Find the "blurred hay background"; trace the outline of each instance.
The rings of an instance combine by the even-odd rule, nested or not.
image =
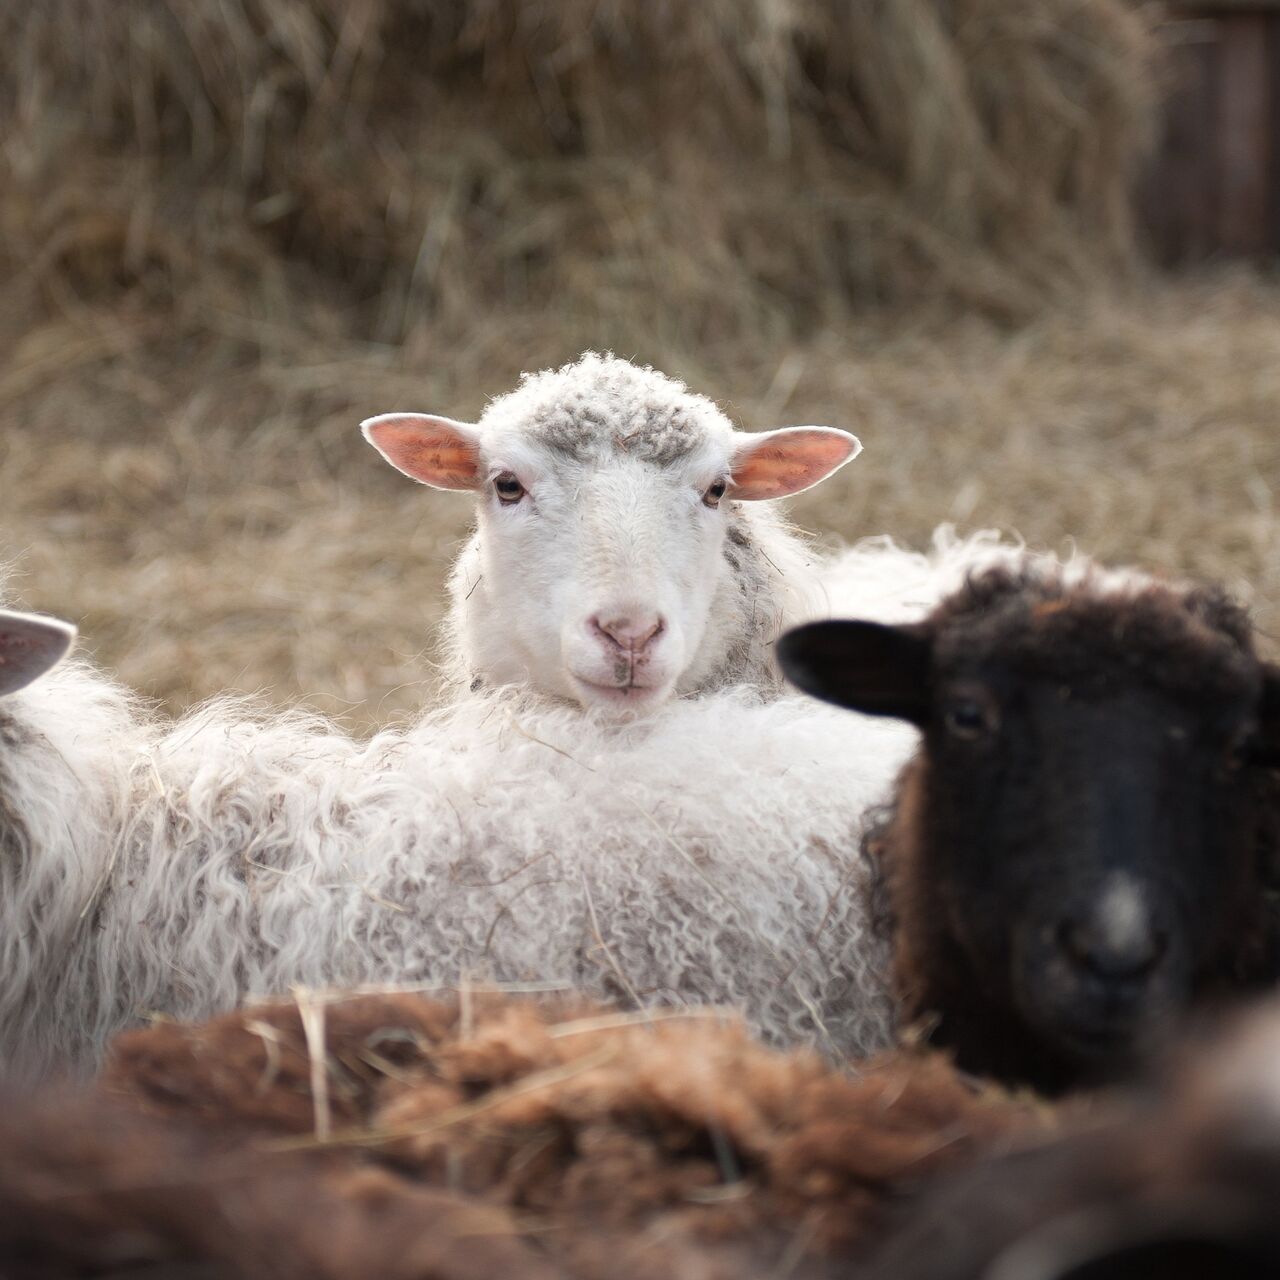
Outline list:
[[[365,727],[431,696],[431,629],[440,612],[442,570],[467,520],[467,501],[403,483],[356,438],[359,418],[399,406],[470,416],[525,369],[605,346],[684,376],[751,427],[815,421],[850,427],[864,437],[865,457],[796,507],[807,528],[845,538],[883,530],[919,542],[939,519],[1014,527],[1030,539],[1252,584],[1268,627],[1280,614],[1280,527],[1271,506],[1280,453],[1280,289],[1244,271],[1175,282],[1146,273],[1129,199],[1155,124],[1162,77],[1156,12],[1126,0],[301,0],[46,0],[0,9],[0,531],[27,602],[79,620],[96,655],[175,708],[228,686],[305,699]]]

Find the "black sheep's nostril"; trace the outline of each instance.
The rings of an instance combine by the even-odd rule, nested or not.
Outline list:
[[[1098,978],[1115,981],[1143,979],[1157,968],[1167,949],[1168,937],[1163,931],[1147,926],[1133,928],[1120,935],[1109,935],[1106,930],[1089,921],[1068,920],[1060,923],[1056,936],[1060,948],[1076,968]]]

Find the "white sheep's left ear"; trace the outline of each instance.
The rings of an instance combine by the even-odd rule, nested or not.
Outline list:
[[[728,496],[734,499],[751,501],[777,499],[801,492],[816,485],[858,455],[862,447],[858,439],[849,433],[829,427],[806,426],[785,428],[759,433],[735,433],[736,443],[731,462],[731,485]]]
[[[12,693],[24,687],[54,667],[69,651],[77,633],[74,626],[56,619],[20,612],[0,610],[0,695]]]

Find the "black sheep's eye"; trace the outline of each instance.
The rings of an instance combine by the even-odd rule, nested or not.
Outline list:
[[[514,505],[522,499],[526,491],[514,474],[510,472],[501,472],[494,478],[493,485],[499,501],[505,505]]]
[[[984,701],[974,698],[961,697],[952,701],[944,710],[944,723],[948,731],[954,736],[962,739],[971,740],[993,733],[998,726],[998,717],[994,707]]]
[[[704,493],[702,500],[705,505],[713,509],[718,507],[727,490],[727,481],[720,479],[711,484]]]

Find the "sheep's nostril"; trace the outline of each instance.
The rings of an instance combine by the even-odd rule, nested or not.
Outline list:
[[[1059,924],[1057,937],[1060,948],[1076,968],[1099,978],[1116,981],[1135,980],[1146,977],[1158,966],[1168,947],[1168,935],[1144,921],[1121,933],[1108,930],[1089,920],[1067,920]]]
[[[646,614],[608,614],[594,616],[589,621],[590,628],[614,647],[637,655],[645,651],[652,642],[665,628],[665,621],[660,615]]]

